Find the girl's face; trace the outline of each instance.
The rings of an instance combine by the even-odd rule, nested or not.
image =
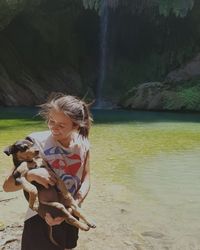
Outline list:
[[[48,126],[51,132],[54,139],[58,141],[64,146],[68,146],[70,141],[72,132],[77,131],[78,126],[74,125],[74,124],[69,116],[66,115],[61,111],[53,109],[53,110],[50,111],[49,115]]]

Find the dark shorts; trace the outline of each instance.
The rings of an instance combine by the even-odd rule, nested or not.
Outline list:
[[[66,248],[70,249],[76,247],[78,238],[78,229],[75,227],[68,224],[64,222],[59,225],[57,225],[53,226],[53,237],[56,242],[63,247],[58,247],[56,246],[50,241],[49,236],[49,228],[46,222],[38,215],[36,215],[25,221],[24,226],[24,228],[22,238],[22,244],[21,249],[24,250],[61,250]]]

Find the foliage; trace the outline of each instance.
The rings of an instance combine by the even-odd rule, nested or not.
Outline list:
[[[26,9],[32,10],[32,9],[40,4],[40,3],[45,0],[22,0],[18,1],[14,0],[1,0],[0,3],[0,30],[4,29],[12,20],[15,16],[21,12]]]
[[[165,108],[169,110],[175,110],[179,109],[186,110],[192,110],[199,111],[200,109],[200,85],[199,80],[195,81],[190,81],[186,83],[182,83],[182,86],[175,88],[174,92],[167,96],[166,95],[165,104]]]
[[[133,12],[141,12],[146,8],[158,7],[160,15],[168,16],[172,13],[173,13],[177,16],[184,17],[187,15],[188,11],[192,9],[194,5],[194,0],[109,0],[105,2],[107,3],[107,5],[112,8],[120,7],[124,7],[128,8]],[[102,4],[105,0],[82,0],[83,2],[84,7],[87,8],[98,10],[101,8]]]
[[[83,2],[83,4],[86,9],[90,8],[91,9],[95,9],[97,11],[99,8],[101,1],[102,0],[82,0]]]
[[[181,102],[184,108],[184,109],[189,110],[199,110],[200,108],[200,87],[198,84],[197,86],[189,87],[178,92],[177,94],[180,99]]]
[[[158,7],[159,5],[159,12],[165,16],[166,16],[170,15],[171,11],[177,16],[184,17],[187,15],[188,11],[192,9],[194,4],[194,0],[164,0],[162,1],[157,1],[159,2]]]
[[[124,93],[134,87],[138,86],[140,83],[154,81],[155,79],[159,81],[163,78],[167,71],[167,64],[165,63],[166,59],[166,55],[160,55],[153,52],[135,63],[127,60],[120,60],[116,63],[114,65],[113,69],[109,73],[108,79],[105,86],[104,90],[106,95],[111,95],[115,94],[119,98],[124,95]],[[113,89],[115,89],[115,93],[113,93]]]

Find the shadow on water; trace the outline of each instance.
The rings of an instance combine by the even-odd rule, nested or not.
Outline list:
[[[119,110],[92,110],[93,117],[94,119],[94,123],[117,123],[138,122],[143,122],[147,123],[158,122],[183,122],[200,122],[200,114],[196,113],[188,113],[166,112],[161,112],[143,111],[139,111]]]
[[[38,110],[38,108],[32,107],[0,107],[0,119],[30,119],[39,120],[40,118],[41,117],[37,116]]]
[[[167,112],[162,112],[142,111],[120,110],[121,109],[114,110],[92,109],[91,111],[94,120],[94,124],[116,123],[139,122],[151,123],[154,122],[182,122],[180,121],[187,122],[200,122],[200,113],[189,113]],[[38,108],[32,107],[33,108],[21,107],[12,107],[6,108],[0,107],[0,120],[18,119],[23,120],[26,125],[30,120],[38,122],[42,119],[38,116]]]

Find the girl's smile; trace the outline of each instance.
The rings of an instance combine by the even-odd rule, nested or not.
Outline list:
[[[69,146],[69,143],[71,139],[71,136],[72,132],[77,131],[77,126],[75,125],[74,124],[70,117],[65,114],[61,111],[54,109],[52,109],[49,114],[48,125],[49,128],[55,140],[59,141],[64,147]]]

